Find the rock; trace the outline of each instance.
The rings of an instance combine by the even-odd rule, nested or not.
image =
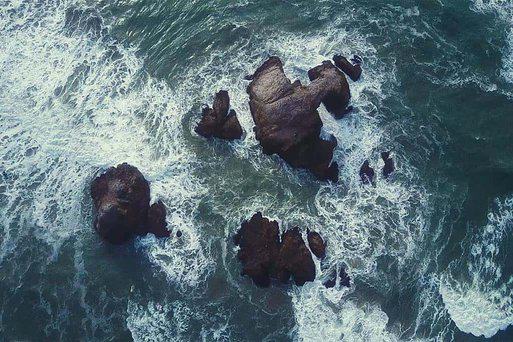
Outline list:
[[[357,63],[353,64],[346,58],[340,55],[335,55],[333,58],[335,65],[351,78],[355,82],[359,80],[360,76],[361,76],[362,70],[360,63],[361,63],[361,58],[357,56],[353,57],[352,61]]]
[[[325,88],[326,93],[323,98],[322,101],[328,111],[333,114],[337,118],[342,118],[347,112],[347,108],[350,98],[350,90],[346,78],[342,72],[334,66],[331,61],[324,61],[322,64],[311,69],[308,72],[309,80],[315,82],[317,79],[322,81],[321,86]]]
[[[170,232],[166,229],[167,225],[166,220],[166,209],[162,201],[159,201],[150,206],[148,213],[148,222],[147,226],[148,232],[153,234],[157,237],[170,237]]]
[[[392,158],[390,158],[390,152],[383,152],[382,151],[381,156],[384,162],[384,166],[382,171],[385,178],[388,178],[390,174],[394,172],[395,168],[394,162]]]
[[[373,168],[369,166],[369,162],[370,161],[366,160],[361,167],[361,168],[359,172],[360,177],[363,184],[373,184],[374,182],[375,172]]]
[[[165,227],[165,206],[160,202],[153,204],[151,211],[149,206],[150,196],[149,184],[138,169],[125,163],[112,167],[92,181],[91,192],[95,210],[94,228],[103,239],[114,244],[121,244],[126,242],[136,235],[144,235],[150,232],[160,236],[170,236]]]
[[[324,259],[326,255],[326,245],[322,238],[317,232],[313,232],[308,230],[307,233],[307,238],[310,249],[315,256],[320,259]]]
[[[227,91],[221,90],[216,94],[214,99],[213,108],[207,106],[203,108],[202,118],[195,129],[196,133],[207,138],[214,137],[227,140],[232,140],[239,139],[243,136],[243,131],[234,110],[230,110],[230,99]]]
[[[182,232],[179,230],[177,230],[176,235],[179,239],[182,235]]]
[[[302,86],[300,82],[291,83],[289,79],[285,76],[281,60],[276,57],[270,57],[264,64],[257,69],[247,89],[250,99],[250,109],[255,125],[254,129],[256,137],[263,149],[264,153],[269,155],[277,154],[294,167],[308,169],[320,180],[338,181],[338,166],[334,161],[332,164],[333,151],[337,144],[336,140],[333,136],[327,142],[319,137],[321,131],[322,123],[317,109],[322,101],[331,97],[337,90],[336,86],[340,86],[341,81],[335,82],[335,71],[319,72],[319,77],[308,86]]]
[[[243,222],[240,230],[234,237],[234,244],[240,247],[238,254],[238,258],[241,262],[243,267],[242,274],[250,277],[258,287],[269,287],[272,279],[286,284],[292,276],[297,286],[302,286],[305,282],[315,280],[315,267],[311,255],[302,238],[298,228],[291,229],[284,233],[280,242],[279,227],[277,221],[271,221],[264,217],[259,211],[248,221]]]
[[[238,257],[243,266],[242,274],[251,277],[255,284],[260,287],[268,287],[271,281],[271,277],[276,277],[274,266],[280,250],[279,231],[278,223],[275,221],[270,221],[266,218],[262,217],[262,213],[258,212],[248,221],[243,222],[240,230],[234,237],[234,243],[239,246]]]
[[[339,281],[340,286],[349,287],[350,287],[350,278],[348,274],[346,272],[344,267],[339,267],[337,272],[337,268],[333,269],[331,273],[329,274],[328,279],[324,281],[323,285],[327,288],[331,288],[335,287],[337,278],[337,274],[338,275]]]
[[[285,232],[282,236],[281,246],[278,259],[275,266],[278,273],[278,279],[284,283],[288,281],[290,276],[292,276],[297,286],[303,286],[307,281],[314,281],[316,272],[315,269],[315,265],[312,259],[310,252],[302,238],[298,228],[296,227]]]

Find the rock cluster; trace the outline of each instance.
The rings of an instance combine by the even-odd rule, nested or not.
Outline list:
[[[293,83],[286,77],[281,60],[277,57],[271,57],[250,77],[251,81],[247,89],[250,99],[250,110],[255,123],[254,132],[263,149],[264,153],[269,155],[277,154],[294,167],[308,169],[320,180],[338,181],[338,167],[336,163],[332,163],[333,151],[337,144],[336,139],[332,136],[328,141],[320,138],[321,128],[323,124],[317,110],[321,102],[325,102],[328,109],[336,114],[341,112],[346,107],[349,96],[349,88],[344,75],[329,62],[313,69],[309,73],[312,83],[305,87],[298,81]]]
[[[212,108],[208,106],[204,107],[202,117],[195,129],[196,133],[204,137],[209,138],[213,137],[228,140],[240,139],[243,134],[242,128],[237,118],[236,113],[232,108],[230,111],[230,99],[227,91],[221,90],[215,96]]]
[[[150,191],[149,184],[141,173],[136,167],[124,163],[114,167],[109,168],[106,172],[94,179],[91,185],[91,194],[95,211],[94,228],[103,239],[113,244],[121,244],[126,242],[134,236],[152,233],[159,237],[166,237],[170,234],[166,227],[166,210],[164,204],[160,201],[150,206]]]
[[[234,237],[234,244],[239,246],[238,257],[243,266],[242,275],[248,275],[258,287],[268,287],[273,279],[286,284],[291,277],[297,285],[302,286],[305,282],[314,280],[316,275],[315,266],[310,252],[301,236],[297,227],[284,232],[280,239],[278,222],[264,218],[259,211],[248,221],[243,222],[239,231]],[[315,242],[316,250],[321,256],[325,254],[325,244],[317,233],[311,233],[312,238]]]

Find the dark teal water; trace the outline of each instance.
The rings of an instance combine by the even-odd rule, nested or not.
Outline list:
[[[511,258],[513,211],[513,4],[510,0],[398,1],[148,1],[50,1],[0,0],[0,340],[62,341],[88,340],[183,341],[374,341],[429,340],[448,341],[513,340],[513,306],[513,264]],[[319,183],[306,172],[293,170],[278,158],[265,156],[254,137],[243,76],[254,71],[270,54],[283,59],[288,77],[307,83],[307,70],[336,53],[363,56],[364,78],[351,85],[354,113],[337,122],[321,107],[325,134],[334,134],[340,143],[334,156],[340,166],[340,183],[335,185]],[[319,231],[328,241],[328,257],[314,282],[302,287],[288,286],[260,289],[241,276],[232,237],[242,221],[258,210],[280,221],[283,229],[297,225]],[[183,236],[160,240],[148,235],[120,248],[106,245],[93,233],[89,185],[95,174],[122,161],[136,165],[151,182],[152,199],[162,199],[168,208],[167,224],[174,231],[181,229]],[[211,102],[215,91],[227,89],[246,133],[242,142],[206,141],[193,133],[203,103]],[[377,168],[382,166],[379,153],[391,149],[398,169],[389,181],[379,178],[375,188],[360,185],[358,169],[366,158]],[[351,288],[324,289],[322,282],[337,265],[345,265],[352,279]]]

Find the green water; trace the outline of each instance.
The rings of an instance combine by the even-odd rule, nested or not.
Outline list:
[[[0,0],[0,325],[0,340],[225,341],[364,341],[435,340],[446,341],[511,340],[513,319],[513,264],[510,260],[513,222],[513,5],[512,1],[256,1],[250,0],[230,1],[22,1]],[[336,54],[359,55],[364,59],[362,80],[350,83],[354,112],[338,122],[321,107],[325,134],[335,134],[339,143],[334,157],[340,166],[340,182],[335,185],[320,183],[305,171],[293,170],[277,157],[264,155],[253,134],[244,76],[253,72],[270,54],[282,58],[288,77],[308,83],[307,70]],[[299,288],[291,285],[260,289],[241,276],[232,237],[242,221],[257,211],[280,221],[282,230],[295,225],[319,231],[328,242],[327,259],[318,267],[316,281]],[[123,161],[138,167],[151,183],[152,199],[162,199],[168,208],[168,227],[184,236],[158,240],[149,235],[120,248],[102,243],[92,228],[92,207],[88,184],[100,171]],[[211,103],[215,91],[226,88],[246,134],[242,141],[230,143],[200,138],[193,131],[204,103]],[[376,187],[362,187],[357,171],[367,158],[377,170],[382,167],[380,151],[391,150],[398,169],[389,181],[378,177]],[[324,289],[322,282],[332,268],[343,265],[352,278],[351,288]]]

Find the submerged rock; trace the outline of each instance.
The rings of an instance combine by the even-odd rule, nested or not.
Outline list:
[[[196,133],[207,138],[214,137],[227,140],[232,140],[239,139],[243,136],[243,131],[234,110],[230,110],[230,99],[227,91],[221,90],[216,94],[214,99],[213,108],[207,106],[203,108],[202,118],[195,129]]]
[[[362,71],[361,64],[362,59],[358,56],[354,56],[352,60],[355,64],[351,63],[347,58],[340,55],[335,55],[333,58],[335,65],[351,78],[354,82],[358,81],[361,76]]]
[[[374,182],[375,172],[373,168],[369,166],[369,161],[367,160],[366,159],[360,169],[359,173],[361,180],[363,184],[373,184]]]
[[[114,244],[121,244],[126,242],[136,235],[144,235],[151,232],[159,237],[169,236],[169,231],[166,230],[166,211],[163,203],[159,201],[150,207],[150,191],[149,184],[138,169],[130,165],[124,163],[114,167],[109,168],[106,172],[94,179],[91,185],[91,195],[93,200],[95,211],[94,228],[103,239]]]
[[[235,245],[239,246],[238,257],[243,266],[242,275],[246,275],[250,277],[258,287],[267,287],[271,285],[271,278],[286,284],[292,276],[297,285],[301,286],[306,282],[315,280],[315,267],[311,255],[302,238],[298,228],[294,228],[284,233],[280,242],[279,227],[277,221],[271,221],[258,212],[248,221],[243,222],[239,231],[234,237],[234,241]]]
[[[346,98],[337,99],[335,94],[343,93],[343,81],[335,70],[328,70],[328,67],[312,72],[312,78],[317,77],[310,85],[304,86],[298,81],[292,83],[285,75],[281,60],[276,57],[270,57],[253,75],[247,78],[252,80],[247,89],[250,99],[250,109],[255,125],[254,129],[256,138],[260,143],[264,153],[269,155],[277,154],[294,167],[308,169],[320,180],[338,181],[338,165],[332,161],[333,151],[337,144],[336,140],[333,136],[328,140],[322,140],[319,136],[323,125],[317,109],[323,100],[333,109],[345,107]]]
[[[307,233],[307,238],[310,249],[315,256],[320,259],[324,259],[326,255],[326,244],[323,240],[321,236],[316,232],[313,232],[308,230]]]
[[[390,174],[394,172],[395,168],[394,162],[392,158],[390,158],[390,152],[383,152],[382,151],[381,156],[384,162],[384,166],[382,171],[385,178],[387,178],[391,175]]]
[[[340,267],[337,269],[338,268],[333,269],[329,275],[327,280],[324,281],[323,285],[327,288],[331,288],[335,287],[337,279],[337,275],[338,275],[339,281],[339,285],[345,287],[350,287],[350,278],[346,271],[344,267]]]

